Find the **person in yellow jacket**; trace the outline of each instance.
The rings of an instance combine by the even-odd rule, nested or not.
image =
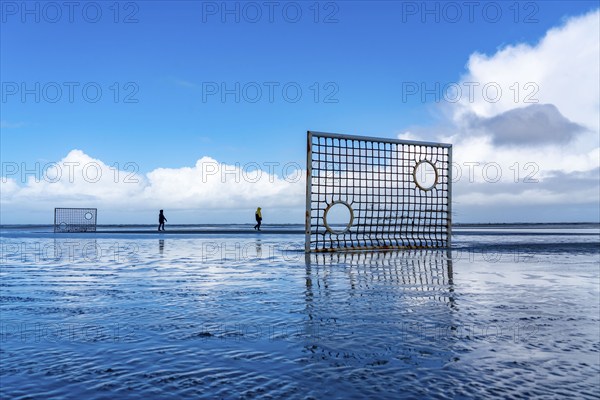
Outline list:
[[[257,223],[254,227],[254,229],[260,231],[260,229],[262,218],[261,209],[262,208],[258,207],[255,213],[255,218],[257,222]]]

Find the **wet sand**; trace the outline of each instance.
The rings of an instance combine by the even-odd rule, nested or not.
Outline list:
[[[258,398],[487,398],[598,398],[600,394],[600,293],[600,243],[595,235],[457,235],[450,251],[397,251],[304,255],[302,235],[175,235],[162,237],[136,234],[62,237],[12,233],[1,237],[2,250],[1,285],[0,396],[4,398]]]

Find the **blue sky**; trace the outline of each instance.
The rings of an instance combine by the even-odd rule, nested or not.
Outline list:
[[[35,167],[35,163],[60,162],[74,149],[108,165],[133,163],[140,177],[162,168],[178,169],[192,167],[204,156],[226,164],[304,163],[306,129],[396,138],[400,135],[417,135],[423,139],[452,138],[456,132],[444,132],[445,104],[435,101],[434,96],[404,95],[406,83],[430,86],[465,80],[473,53],[491,57],[507,46],[536,46],[549,30],[563,25],[570,19],[598,10],[598,1],[480,2],[469,16],[469,2],[361,2],[278,2],[270,21],[269,8],[262,2],[138,1],[119,3],[118,11],[113,2],[82,2],[73,10],[72,21],[68,9],[59,1],[61,16],[44,2],[3,2],[0,42],[2,97],[1,162]],[[6,195],[3,202],[2,223],[46,218],[42,210],[18,206]],[[572,220],[598,220],[593,201],[564,218]],[[503,211],[491,218],[495,220],[525,220],[533,203],[509,216]],[[588,165],[560,170],[565,173],[593,171]],[[222,85],[235,91],[237,83],[239,103],[232,92],[221,99]],[[14,174],[17,186],[27,186],[27,180]],[[92,102],[98,87],[103,93],[97,102]],[[239,11],[239,15],[224,13],[224,7]],[[584,125],[559,109],[564,118]],[[34,92],[23,96],[23,85]],[[282,208],[278,220],[290,214]],[[297,87],[303,92],[293,103]],[[73,87],[73,99],[69,99],[68,87]],[[289,206],[297,212],[302,209],[294,203]],[[269,100],[268,85],[275,90]],[[258,8],[262,15],[253,23]],[[554,218],[552,214],[532,220]],[[55,87],[63,88],[60,97]],[[43,198],[53,204],[50,195]],[[290,222],[301,222],[294,216]]]

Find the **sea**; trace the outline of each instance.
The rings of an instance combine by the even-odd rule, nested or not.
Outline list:
[[[201,225],[167,226],[165,234],[155,232],[156,226],[98,226],[96,233],[54,233],[52,225],[0,226],[0,399],[158,399],[181,398],[218,399],[465,399],[600,398],[600,224],[504,224],[456,225],[450,249],[319,253],[304,253],[303,225],[263,225],[264,232],[255,232],[250,225]]]

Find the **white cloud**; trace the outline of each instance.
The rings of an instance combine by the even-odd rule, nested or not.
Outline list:
[[[516,162],[533,162],[538,165],[542,174],[546,171],[560,171],[567,172],[592,170],[600,165],[599,149],[600,97],[600,50],[598,38],[600,34],[600,10],[582,16],[569,19],[563,26],[549,30],[542,40],[535,46],[521,44],[507,47],[490,56],[475,54],[470,57],[468,71],[462,82],[477,82],[483,85],[487,82],[497,82],[502,88],[508,88],[516,82],[521,88],[528,82],[534,82],[540,91],[535,95],[540,104],[523,103],[522,92],[517,103],[513,97],[514,92],[507,91],[497,103],[486,101],[478,90],[472,103],[465,98],[451,107],[455,128],[450,138],[455,144],[458,161],[496,161],[508,167]],[[513,147],[507,150],[498,146],[509,144]],[[491,141],[481,140],[481,134],[488,137]]]
[[[406,131],[397,135],[397,138],[401,140],[421,141],[423,140],[420,136],[410,131]]]
[[[453,144],[453,153],[457,178],[454,189],[456,221],[476,220],[516,221],[537,208],[556,207],[563,214],[545,215],[555,220],[597,220],[600,201],[600,184],[597,173],[600,163],[600,9],[585,15],[568,19],[562,26],[553,28],[535,45],[519,44],[507,46],[490,55],[475,53],[468,59],[467,70],[457,86],[463,89],[459,101],[445,103],[439,109],[442,119],[435,128],[411,127],[410,135]],[[485,85],[489,87],[488,98],[482,90]],[[527,184],[522,181],[527,177],[533,178]],[[467,90],[470,85],[473,89],[471,97]],[[502,174],[496,181],[496,170]],[[500,87],[501,95],[494,93]]]
[[[177,86],[185,88],[190,88],[194,89],[198,87],[199,86],[195,83],[187,80],[181,79],[173,79],[173,81]]]
[[[236,210],[246,210],[260,205],[272,209],[300,209],[305,197],[304,174],[290,165],[280,169],[286,176],[278,176],[274,170],[268,171],[244,165],[226,165],[208,157],[201,157],[193,167],[171,168],[158,168],[144,175],[131,172],[135,165],[125,170],[117,170],[79,150],[73,150],[60,161],[45,168],[41,177],[25,176],[18,170],[8,176],[3,177],[0,183],[2,219],[7,224],[13,213],[26,210],[50,211],[55,207],[95,207],[100,209],[100,213],[107,212],[111,213],[122,212],[128,213],[128,222],[140,222],[135,213],[147,214],[161,208],[172,211],[224,211],[229,210],[232,218],[224,222],[235,222]],[[195,219],[186,223],[202,222]]]
[[[471,55],[467,65],[468,73],[462,78],[462,82],[474,82],[480,85],[474,92],[473,102],[466,96],[462,96],[459,105],[455,110],[455,117],[459,118],[465,112],[473,112],[481,117],[492,117],[514,108],[526,106],[537,100],[540,104],[554,104],[566,118],[597,132],[599,128],[600,74],[600,22],[600,11],[596,10],[580,17],[571,18],[562,26],[550,29],[537,45],[519,44],[505,47],[491,56],[478,53]],[[497,83],[503,92],[498,102],[486,101],[481,89],[487,83]],[[494,98],[493,88],[490,88],[489,97]]]
[[[14,129],[23,127],[26,124],[23,122],[10,122],[6,120],[0,120],[0,129]]]

